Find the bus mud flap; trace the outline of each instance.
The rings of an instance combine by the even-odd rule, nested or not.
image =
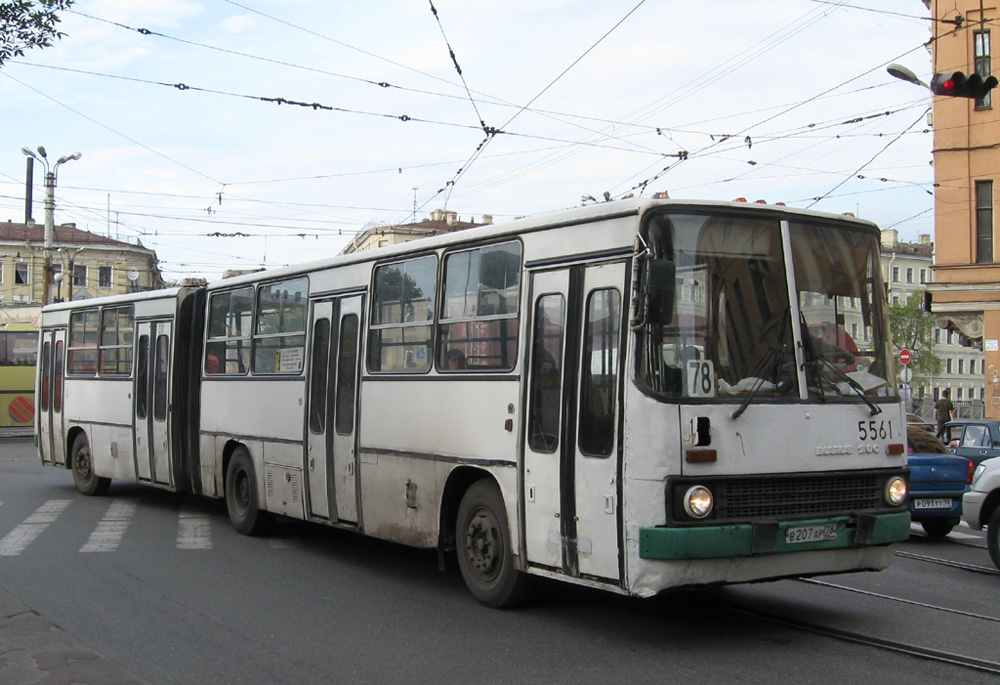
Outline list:
[[[869,545],[873,544],[874,536],[874,531],[877,517],[870,514],[859,514],[855,515],[856,524],[854,542],[855,545]]]

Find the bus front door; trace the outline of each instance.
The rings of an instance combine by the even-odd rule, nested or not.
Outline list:
[[[619,582],[621,575],[621,518],[620,509],[621,421],[619,408],[622,384],[622,301],[626,289],[627,263],[619,262],[535,272],[532,276],[532,313],[523,484],[526,552],[529,564],[561,571],[573,576],[584,576]]]
[[[169,320],[136,322],[136,335],[138,339],[134,395],[136,472],[140,481],[171,484],[170,397],[170,378],[172,325]]]
[[[314,302],[312,314],[313,324],[310,345],[309,400],[306,466],[311,515],[345,523],[353,523],[358,521],[357,472],[355,441],[361,300],[359,295]]]
[[[46,463],[66,465],[66,450],[63,417],[63,388],[65,373],[65,357],[66,329],[52,329],[42,331],[40,335],[42,340],[38,391],[40,396],[36,400],[39,414],[36,418],[40,447],[43,452],[42,460]]]

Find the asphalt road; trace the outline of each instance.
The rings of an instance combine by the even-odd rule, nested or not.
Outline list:
[[[0,454],[0,683],[21,683],[565,683],[652,682],[835,683],[996,682],[997,674],[859,642],[844,635],[865,635],[987,661],[997,661],[997,625],[1000,621],[1000,576],[901,557],[886,573],[826,577],[819,583],[793,581],[671,594],[651,600],[635,600],[552,582],[539,583],[533,603],[519,610],[499,611],[481,607],[465,589],[454,562],[440,572],[435,553],[388,544],[315,525],[283,520],[268,538],[247,538],[231,529],[223,503],[115,483],[107,497],[89,498],[76,493],[69,472],[39,466],[30,440],[2,440]],[[966,529],[953,540],[929,542],[916,535],[904,548],[921,555],[948,556],[989,567],[981,536]],[[801,626],[803,619],[841,632],[837,635]]]

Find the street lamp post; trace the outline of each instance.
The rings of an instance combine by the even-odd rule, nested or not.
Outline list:
[[[55,202],[54,198],[58,169],[64,162],[81,159],[81,153],[77,152],[71,155],[61,157],[50,167],[44,147],[38,145],[37,154],[26,147],[21,149],[24,154],[41,162],[45,168],[45,187],[46,191],[45,206],[45,223],[43,269],[43,305],[49,304],[50,298],[50,287],[52,270],[51,265],[54,231],[54,210]]]
[[[930,86],[919,79],[913,71],[906,67],[897,63],[892,63],[887,68],[887,72],[892,76],[898,79],[930,89]]]

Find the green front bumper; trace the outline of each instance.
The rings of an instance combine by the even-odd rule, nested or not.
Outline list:
[[[910,513],[905,512],[835,517],[796,521],[697,527],[649,527],[640,529],[640,558],[674,560],[746,557],[758,555],[884,545],[905,540],[910,536]],[[787,532],[791,529],[836,524],[837,532],[835,539],[802,542],[788,542]]]

